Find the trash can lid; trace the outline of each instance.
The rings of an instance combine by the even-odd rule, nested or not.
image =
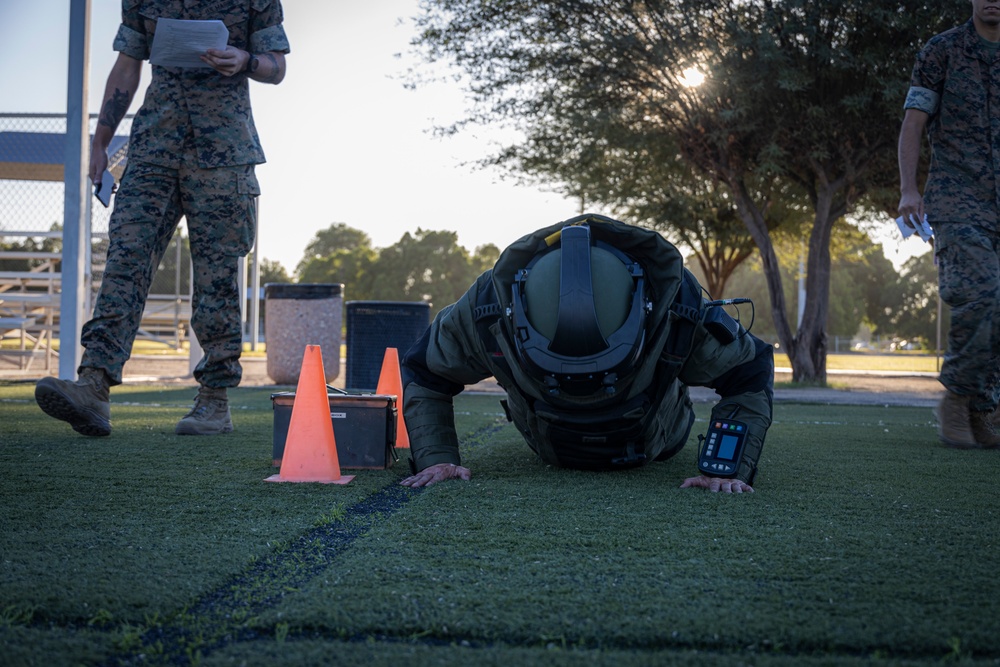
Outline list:
[[[424,311],[430,309],[431,303],[427,301],[396,301],[374,300],[350,300],[344,304],[349,310],[374,308],[379,309],[383,308],[393,310],[409,310]]]
[[[265,299],[296,299],[301,300],[334,298],[332,297],[342,296],[344,285],[339,283],[314,283],[300,284],[278,283],[269,283],[264,286]]]

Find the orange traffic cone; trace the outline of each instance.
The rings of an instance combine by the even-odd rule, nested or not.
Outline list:
[[[397,413],[396,448],[409,448],[410,444],[403,417],[403,394],[400,367],[397,348],[386,348],[376,391],[377,394],[390,395],[395,395],[397,400]]]
[[[326,382],[320,346],[306,345],[288,430],[279,474],[269,477],[264,481],[279,482],[309,482],[346,484],[355,477],[341,475],[329,404]]]

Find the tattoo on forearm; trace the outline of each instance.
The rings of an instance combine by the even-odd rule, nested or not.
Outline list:
[[[262,59],[266,59],[270,66],[270,73],[259,81],[265,83],[278,83],[283,77],[279,61],[272,53],[264,53],[258,58]]]
[[[115,91],[106,102],[98,120],[99,124],[115,130],[125,115],[128,109],[130,101],[130,95],[128,91],[124,91],[116,88]]]

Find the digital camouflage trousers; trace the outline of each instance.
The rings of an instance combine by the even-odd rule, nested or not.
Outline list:
[[[970,407],[974,410],[994,410],[1000,397],[1000,233],[977,225],[961,223],[934,224],[936,257],[939,269],[939,286],[941,298],[950,308],[951,321],[946,351],[939,379],[946,388],[958,394],[973,397]]]
[[[103,368],[113,384],[119,384],[142,318],[152,278],[181,218],[186,218],[192,258],[193,285],[191,326],[204,353],[193,374],[198,383],[211,387],[236,387],[241,380],[242,323],[238,272],[241,259],[252,249],[256,227],[256,198],[260,191],[252,165],[206,169],[181,167],[176,169],[144,163],[130,163],[124,173],[109,225],[109,246],[106,266],[92,319],[84,325],[81,338],[85,350],[79,367]]]

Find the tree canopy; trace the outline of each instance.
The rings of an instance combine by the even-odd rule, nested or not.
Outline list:
[[[887,192],[898,186],[895,147],[909,74],[917,49],[934,34],[970,18],[968,3],[886,3],[880,0],[728,0],[652,0],[617,3],[594,0],[530,1],[526,0],[425,0],[415,43],[428,61],[452,64],[462,75],[472,106],[468,116],[448,129],[459,132],[467,124],[500,124],[519,129],[522,135],[494,157],[516,171],[545,170],[567,145],[621,147],[623,132],[675,151],[676,159],[724,189],[739,220],[757,248],[764,269],[777,336],[788,353],[796,381],[825,382],[826,340],[831,268],[830,244],[834,223],[869,200],[885,206]],[[771,232],[797,219],[788,210],[802,204],[809,218],[803,235],[807,238],[806,302],[801,326],[793,332]],[[588,178],[562,179],[585,191]],[[705,77],[701,85],[691,85],[694,71]]]
[[[343,223],[336,223],[329,228],[319,231],[307,247],[305,255],[299,264],[298,277],[301,283],[343,283],[346,300],[430,301],[433,314],[457,300],[472,284],[482,271],[492,267],[500,253],[494,244],[478,247],[473,254],[458,244],[456,232],[417,229],[415,233],[406,232],[396,243],[385,248],[372,248],[366,234]],[[347,240],[349,246],[323,245],[336,239]],[[361,241],[350,247],[350,239]]]
[[[927,348],[935,344],[937,278],[932,252],[909,259],[898,273],[886,257],[881,244],[873,243],[865,233],[842,220],[835,225],[831,245],[832,254],[830,303],[827,330],[830,336],[851,340],[862,328],[887,339],[897,336],[919,341]],[[754,302],[757,316],[754,321],[753,332],[765,341],[774,342],[778,338],[773,322],[759,316],[768,306],[770,298],[759,258],[754,257],[734,273],[733,280],[739,287],[738,296],[750,298]],[[804,246],[801,240],[786,238],[775,242],[775,247],[782,273],[785,298],[797,316],[799,305],[798,290]],[[739,310],[747,324],[749,312],[745,306]]]
[[[343,251],[351,252],[357,250],[363,252],[371,249],[371,240],[368,234],[362,230],[351,227],[345,223],[338,222],[318,231],[306,246],[303,257],[296,269],[297,272],[301,273],[305,265],[312,259],[329,257],[335,253]]]

